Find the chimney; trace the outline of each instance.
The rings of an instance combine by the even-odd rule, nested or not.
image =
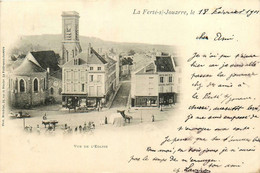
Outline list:
[[[88,51],[88,55],[91,55],[91,43],[89,43]]]

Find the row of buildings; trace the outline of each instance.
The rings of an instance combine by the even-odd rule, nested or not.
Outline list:
[[[138,69],[132,70],[133,65],[132,61],[127,61],[124,64],[120,63],[119,55],[98,52],[90,45],[84,50],[82,50],[79,39],[79,13],[72,11],[62,13],[62,31],[61,56],[57,55],[54,51],[46,51],[30,52],[24,57],[18,59],[10,68],[9,77],[9,101],[12,106],[19,107],[27,107],[47,103],[54,100],[61,103],[65,107],[71,108],[82,107],[93,107],[102,106],[108,102],[114,94],[119,85],[119,81],[120,75],[127,75],[131,74],[131,106],[158,106],[161,104],[173,104],[176,100],[176,90],[174,87],[176,67],[174,61],[170,55],[165,55],[155,56],[150,62],[145,65],[144,64]],[[132,59],[135,57],[127,57],[126,59]],[[122,67],[128,67],[124,70]]]

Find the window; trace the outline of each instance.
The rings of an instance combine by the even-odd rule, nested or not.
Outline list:
[[[66,74],[67,81],[73,80],[72,79],[72,77],[71,79],[72,75],[72,72],[71,71],[67,71]]]
[[[79,87],[78,84],[74,83],[74,92],[78,92],[79,91]]]
[[[34,79],[33,86],[34,92],[38,92],[39,88],[38,87],[38,79]]]
[[[95,87],[91,86],[89,88],[89,94],[90,96],[94,96],[94,88]]]
[[[84,92],[84,84],[82,84],[81,91]]]
[[[75,49],[75,57],[77,54],[77,49]]]
[[[170,84],[172,81],[172,77],[170,75],[169,80]]]
[[[90,75],[90,82],[93,82],[93,77],[94,79],[93,75]]]
[[[53,95],[54,93],[54,89],[52,87],[50,90],[50,94]]]
[[[69,53],[66,49],[66,53],[67,61],[69,61]]]
[[[102,90],[101,86],[97,86],[97,96],[102,96]]]
[[[83,71],[81,71],[81,78],[80,76],[81,81],[84,81],[85,79],[85,72]]]
[[[90,70],[93,70],[93,67],[90,67]]]
[[[98,70],[101,70],[101,67],[98,67]]]
[[[78,65],[78,59],[74,59],[74,65]]]
[[[71,84],[69,84],[71,83],[67,84],[67,92],[70,92],[71,90]]]
[[[76,80],[77,82],[78,78],[78,72],[76,71],[74,71],[74,80]]]
[[[160,86],[159,88],[159,92],[162,93],[164,92],[163,87],[164,86]]]
[[[62,88],[59,88],[58,92],[59,94],[60,96],[62,92]]]
[[[97,77],[97,81],[100,82],[101,82],[101,75],[98,75]]]
[[[19,83],[20,87],[19,90],[20,88],[20,92],[25,92],[25,82],[22,78]]]
[[[165,79],[162,77],[160,77],[160,83],[161,83],[165,82],[163,80]]]
[[[46,82],[44,77],[43,82],[43,88],[45,91],[46,87]]]

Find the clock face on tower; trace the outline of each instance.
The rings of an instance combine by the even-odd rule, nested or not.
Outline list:
[[[72,34],[71,35],[72,29],[71,24],[67,24],[65,28],[65,39],[70,40],[71,40]]]
[[[71,25],[67,25],[66,30],[66,32],[71,32]]]

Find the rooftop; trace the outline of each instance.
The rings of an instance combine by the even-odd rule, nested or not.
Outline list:
[[[31,53],[33,56],[43,69],[47,70],[47,68],[50,68],[50,71],[56,71],[60,69],[58,65],[58,57],[57,57],[58,55],[53,51],[39,51],[35,52],[31,52]]]
[[[62,16],[78,16],[79,18],[79,13],[75,11],[63,11],[62,14]]]
[[[160,72],[175,72],[171,56],[167,56],[161,55],[163,56],[156,56],[155,64],[157,68],[157,71]]]
[[[41,72],[45,72],[46,70],[40,67],[31,61],[27,59],[24,59],[20,66],[16,68],[13,72],[15,74],[27,74]]]

